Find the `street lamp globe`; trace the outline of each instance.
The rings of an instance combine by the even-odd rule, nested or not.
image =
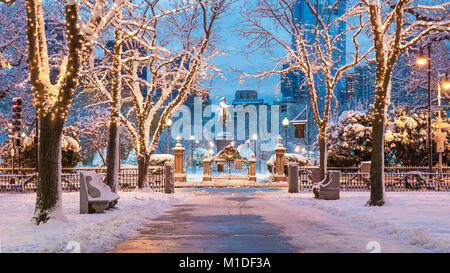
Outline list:
[[[257,134],[253,134],[253,140],[257,140],[258,139],[258,135]]]
[[[446,76],[443,81],[442,84],[442,89],[448,91],[446,90],[450,90],[450,82],[448,78],[448,77],[447,73]]]
[[[285,127],[287,127],[290,123],[289,119],[286,117],[285,117],[282,122],[282,125]]]
[[[428,60],[424,54],[422,50],[421,49],[417,58],[416,63],[421,66],[422,66],[428,63]]]
[[[170,118],[166,121],[166,125],[169,127],[171,127],[173,123],[173,122]]]

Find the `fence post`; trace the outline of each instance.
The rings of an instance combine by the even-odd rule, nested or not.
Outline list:
[[[164,168],[164,191],[166,194],[170,194],[175,193],[174,188],[174,167],[175,169],[174,163],[165,163]]]
[[[288,173],[289,189],[289,193],[298,193],[299,191],[299,172],[298,163],[296,162],[290,162],[288,165]]]
[[[204,171],[203,178],[203,182],[207,182],[212,181],[210,174],[210,165],[211,161],[207,153],[204,154],[203,167]]]
[[[186,182],[186,175],[184,171],[184,166],[183,155],[185,150],[186,149],[182,147],[181,143],[181,137],[177,135],[176,141],[177,139],[177,143],[174,149],[173,150],[175,154],[175,160],[174,158],[175,164],[175,182]]]
[[[251,159],[249,159],[250,169],[249,177],[249,181],[256,182],[257,182],[256,173],[256,164],[257,160],[255,159],[255,155],[253,152],[251,155]]]
[[[276,160],[275,164],[276,168],[276,172],[273,178],[273,181],[276,182],[286,181],[286,177],[284,173],[285,155],[286,149],[284,146],[283,148],[282,139],[280,135],[278,138],[278,143],[276,147],[274,150],[276,154]]]

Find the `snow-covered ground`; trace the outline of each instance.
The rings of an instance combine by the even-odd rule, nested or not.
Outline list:
[[[121,198],[116,208],[103,214],[95,214],[83,215],[79,214],[79,193],[63,193],[63,211],[70,222],[64,222],[53,220],[46,224],[35,226],[30,222],[34,209],[36,194],[0,194],[0,252],[62,252],[77,251],[78,243],[82,252],[102,252],[110,249],[123,239],[138,235],[137,229],[148,224],[150,220],[172,206],[181,202],[186,197],[182,195],[166,195],[161,193],[143,192],[119,192]]]
[[[268,199],[276,199],[280,202],[291,205],[297,205],[308,206],[325,211],[334,216],[345,219],[351,222],[359,224],[364,228],[370,229],[380,233],[387,234],[391,237],[412,245],[434,252],[450,252],[450,194],[445,192],[387,192],[388,204],[382,207],[368,207],[364,206],[365,202],[369,199],[370,192],[341,192],[341,199],[333,201],[321,200],[314,199],[312,192],[303,192],[298,194],[278,193],[264,193]]]

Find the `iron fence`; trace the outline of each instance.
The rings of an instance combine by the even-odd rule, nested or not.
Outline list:
[[[18,192],[25,193],[36,192],[37,188],[37,174],[33,173],[29,174],[10,174],[2,172],[0,174],[0,192]],[[79,191],[80,187],[80,173],[87,171],[95,171],[105,176],[106,176],[106,168],[75,168],[73,169],[63,169],[63,172],[61,176],[61,184],[63,192],[70,192]],[[121,168],[118,176],[119,182],[119,190],[124,191],[132,191],[137,188],[138,172],[138,168]],[[155,191],[160,192],[164,192],[164,167],[159,166],[157,167],[150,167],[148,171],[147,181],[150,188]]]
[[[450,172],[444,173],[431,173],[416,171],[409,172],[385,172],[385,191],[450,191]],[[370,173],[352,172],[341,172],[340,183],[340,187],[342,191],[370,191]],[[300,188],[304,190],[312,190],[313,184],[311,176],[311,169],[299,169],[299,180]]]

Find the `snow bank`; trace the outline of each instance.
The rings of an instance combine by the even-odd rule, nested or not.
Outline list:
[[[382,207],[369,207],[363,206],[369,198],[370,193],[366,192],[341,192],[341,200],[330,201],[314,199],[311,192],[306,193],[305,192],[298,194],[280,194],[280,201],[292,204],[306,205],[323,210],[331,214],[362,225],[363,226],[388,235],[412,245],[426,249],[435,252],[450,252],[450,194],[442,192],[391,192],[387,194],[389,200],[388,204]]]
[[[145,192],[119,192],[121,198],[116,208],[103,214],[95,214],[83,215],[79,214],[79,193],[63,193],[63,210],[69,222],[53,220],[46,224],[38,226],[31,224],[30,220],[33,214],[36,197],[36,194],[0,194],[0,252],[64,252],[76,248],[79,244],[81,252],[102,252],[110,249],[121,240],[138,235],[137,229],[148,224],[151,219],[184,199],[183,195],[166,195],[161,193]]]

